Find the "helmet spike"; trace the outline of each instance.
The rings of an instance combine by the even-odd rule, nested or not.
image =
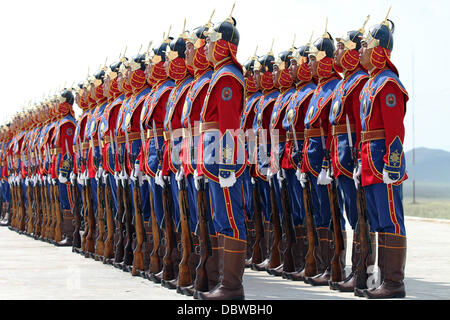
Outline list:
[[[147,54],[147,56],[149,52],[152,44],[153,42],[153,40],[151,40],[148,45],[146,52]]]
[[[206,25],[204,26],[208,28],[212,26],[212,23],[211,22],[215,12],[215,10],[214,8],[209,19]]]
[[[139,55],[142,49],[142,45],[143,46],[141,42],[138,52],[138,56]]]
[[[296,35],[294,32],[294,36],[293,41],[291,47],[290,51],[291,49],[293,51],[295,47]]]
[[[231,23],[233,23],[232,14],[234,10],[236,2],[236,0],[233,4],[231,11],[227,19],[225,20]]]
[[[258,55],[256,55],[258,47],[258,45],[257,43],[253,57],[255,60],[257,56]]]
[[[363,35],[365,32],[365,27],[370,18],[370,15],[368,15],[363,25],[358,31],[362,33]]]
[[[272,43],[268,54],[273,56],[274,55],[273,52],[273,48],[274,40],[275,40],[273,37],[272,42]]]
[[[384,25],[388,26],[388,17],[392,7],[392,5],[390,5],[387,12],[386,16],[383,22],[381,23]]]
[[[329,38],[328,29],[327,31],[328,23],[328,17],[326,17],[325,27],[325,31],[323,37],[325,38]]]
[[[307,44],[307,46],[311,45],[313,36],[314,34],[314,30],[313,32],[312,30],[311,35]]]

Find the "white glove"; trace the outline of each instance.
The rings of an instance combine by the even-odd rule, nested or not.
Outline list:
[[[297,168],[295,175],[296,175],[298,181],[302,180],[301,179],[301,177],[302,173],[300,168]]]
[[[56,179],[51,179],[51,181],[52,185],[56,185]]]
[[[105,169],[102,174],[103,184],[106,185],[108,177],[108,174]]]
[[[120,177],[118,172],[115,172],[114,174],[114,178],[116,182],[116,186],[118,186],[120,182]]]
[[[97,182],[102,178],[104,170],[103,169],[100,165],[98,169],[99,170],[97,170],[95,178]]]
[[[25,186],[29,187],[27,186],[29,186],[29,182],[30,180],[28,176],[25,178]]]
[[[76,181],[77,183],[77,178],[75,174],[72,172],[70,174],[70,180],[73,186],[74,184],[75,186]]]
[[[68,182],[67,178],[63,176],[62,176],[61,172],[58,177],[59,182],[62,184],[64,184]]]
[[[198,180],[202,178],[198,175],[198,173],[196,169],[195,168],[193,176],[194,178],[194,185],[197,191],[200,189],[200,186],[198,181],[200,181]]]
[[[235,176],[235,172],[231,172],[230,176],[227,178],[221,178],[223,177],[219,176],[219,182],[221,187],[224,188],[229,188],[233,186],[236,182],[237,181]]]
[[[267,171],[267,180],[271,180],[274,174],[270,168],[268,168]]]
[[[181,188],[180,184],[181,182],[184,178],[184,170],[182,166],[180,166],[180,168],[175,175],[175,179],[176,179],[178,185],[178,189],[182,189]]]
[[[321,169],[321,170],[318,177],[317,182],[318,185],[327,185],[331,183],[332,179],[329,175],[327,171],[324,170],[326,169]]]
[[[162,176],[162,171],[160,170],[158,171],[157,172],[155,176],[155,183],[162,187],[163,189],[165,185],[165,184],[164,180]]]
[[[20,184],[22,181],[21,175],[20,174],[16,176],[16,185],[19,186],[20,186]]]
[[[353,170],[353,178],[355,185],[356,188],[358,189],[360,185],[361,169],[361,165],[357,164],[359,165]]]
[[[305,188],[308,181],[306,173],[302,172],[304,173],[300,173],[300,177],[299,175],[298,179],[300,181],[302,188]]]
[[[52,183],[51,179],[52,181],[51,176],[52,175],[47,175],[47,184],[50,185],[51,185],[51,181]]]
[[[284,178],[281,173],[281,170],[279,170],[276,175],[277,175],[277,178],[279,182],[283,181],[284,179]]]
[[[8,177],[8,182],[11,186],[12,184],[13,176],[12,175]]]
[[[80,172],[78,175],[77,180],[78,184],[79,184],[83,186],[85,185],[84,174],[85,173]]]
[[[127,187],[128,183],[128,176],[124,168],[120,173],[119,177],[122,182],[122,184],[124,188]]]
[[[251,178],[251,184],[254,185],[255,184],[255,180],[252,176]]]
[[[135,164],[133,171],[131,173],[131,177],[130,175],[131,180],[135,182],[136,184],[136,180],[138,182],[139,186],[141,186],[143,182],[142,172],[141,172],[138,164]]]
[[[146,174],[143,175],[143,180],[145,180],[149,182],[149,184],[151,180],[151,176]]]
[[[387,171],[383,170],[383,182],[386,184],[392,184],[398,181],[399,180],[393,180],[390,178],[389,177],[389,173]]]

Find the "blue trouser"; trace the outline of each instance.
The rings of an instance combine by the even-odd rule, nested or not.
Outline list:
[[[170,188],[172,196],[173,204],[173,218],[176,228],[174,229],[178,232],[181,232],[180,223],[179,225],[180,219],[180,215],[179,200],[178,202],[179,196],[178,191],[178,186],[177,182],[175,178],[175,174],[171,171],[169,175],[170,183]]]
[[[343,218],[345,210],[348,222],[353,230],[356,228],[358,217],[356,199],[356,190],[355,185],[353,180],[344,175],[340,175],[337,179],[338,194],[338,198],[340,207],[341,215]],[[342,229],[344,229],[344,225],[342,225]]]
[[[187,186],[186,184],[188,203],[189,207],[190,223],[190,228],[191,232],[194,232],[197,225],[198,220],[197,211],[197,191],[194,184],[194,180],[193,175],[189,174],[187,178]]]
[[[292,206],[292,213],[294,224],[296,226],[303,225],[305,215],[303,193],[303,189],[295,174],[297,172],[293,169],[285,170],[287,182],[288,189],[291,200]]]
[[[108,173],[109,185],[110,183],[112,198],[114,207],[112,209],[114,213],[116,213],[118,209],[117,192],[117,188],[116,181],[113,174]]]
[[[402,190],[402,185],[396,186],[391,184],[387,185],[383,183],[369,185],[364,187],[369,215],[369,221],[372,231],[397,234],[405,236],[406,232],[404,222],[404,214],[402,201],[403,197]]]
[[[253,220],[254,209],[253,206],[253,185],[251,182],[250,167],[246,167],[242,175],[243,183],[243,201],[244,211],[247,219],[249,220]]]
[[[73,206],[73,201],[72,196],[70,192],[70,182],[64,183],[62,183],[58,182],[59,196],[60,205],[62,210],[71,210]]]
[[[155,215],[159,226],[162,227],[164,219],[164,213],[162,199],[162,190],[161,186],[160,186],[155,183],[155,180],[152,176],[150,179],[150,186],[153,198],[153,203]]]
[[[307,174],[311,185],[311,189],[312,203],[314,212],[314,216],[316,227],[324,227],[328,228],[331,220],[330,206],[328,193],[327,186],[323,185],[317,185],[317,179],[312,173],[308,172]]]
[[[258,177],[257,180],[258,191],[259,191],[261,203],[261,208],[263,212],[265,220],[266,221],[270,221],[271,219],[272,210],[270,198],[270,188],[269,183]]]
[[[219,233],[231,237],[246,240],[246,230],[242,196],[242,179],[240,176],[231,188],[222,188],[219,183],[209,180],[209,185],[213,210],[214,214],[213,219],[215,230]]]
[[[272,179],[273,187],[275,195],[276,202],[279,215],[280,221],[282,221],[283,213],[283,208],[281,202],[281,189],[279,181],[276,175],[274,175]],[[289,200],[291,203],[291,207],[292,209],[292,204],[291,200]],[[269,190],[269,197],[270,195],[270,188]]]
[[[93,208],[94,215],[97,216],[98,203],[97,200],[97,182],[95,178],[89,178],[89,180],[91,188],[92,210]],[[89,199],[86,200],[89,201]],[[88,196],[89,198],[89,195]]]

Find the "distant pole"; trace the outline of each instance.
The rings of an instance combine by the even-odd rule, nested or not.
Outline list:
[[[414,64],[414,48],[412,51],[412,100],[411,98],[412,104],[412,129],[413,133],[412,140],[413,145],[412,154],[413,175],[412,187],[413,189],[412,194],[413,192],[413,204],[416,204],[415,180],[416,176],[415,159],[415,112],[414,89],[414,74],[415,76],[414,69],[415,65]]]

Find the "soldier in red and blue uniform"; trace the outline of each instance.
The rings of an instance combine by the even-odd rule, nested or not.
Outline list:
[[[332,126],[332,140],[330,154],[332,163],[333,175],[337,182],[338,198],[341,217],[346,213],[347,220],[352,229],[355,230],[358,218],[356,196],[356,190],[353,178],[354,163],[348,133],[351,132],[352,144],[358,145],[360,140],[361,124],[359,113],[360,104],[359,99],[360,92],[368,79],[368,74],[359,61],[359,51],[361,47],[361,37],[365,30],[361,29],[349,31],[343,38],[336,38],[337,46],[334,59],[336,67],[342,72],[344,77],[336,87],[329,116],[329,120]],[[360,260],[357,233],[353,231],[352,252],[352,272],[347,278],[338,283],[330,282],[330,288],[345,292],[353,292],[356,278],[355,271]],[[346,247],[345,224],[341,224],[344,243],[344,248]],[[340,262],[343,269],[345,266],[345,258]],[[374,233],[371,233],[373,243],[375,239]],[[372,265],[374,260],[367,264]]]
[[[287,272],[283,273],[284,277],[296,281],[304,281],[304,273],[305,257],[307,249],[306,244],[306,230],[303,224],[305,215],[303,199],[303,192],[301,184],[299,180],[304,140],[304,119],[310,101],[316,87],[315,83],[308,65],[309,60],[307,53],[309,49],[310,43],[309,43],[294,50],[290,58],[289,73],[295,84],[296,91],[289,102],[283,122],[283,126],[286,131],[286,142],[281,165],[284,170],[288,183],[289,193],[293,204],[292,209],[293,221],[296,234],[296,242],[293,246],[294,261],[296,268],[295,272]]]
[[[320,184],[323,176],[326,172],[328,164],[325,160],[325,152],[328,150],[331,143],[331,127],[328,118],[333,92],[341,77],[335,70],[333,58],[335,49],[333,41],[330,34],[326,31],[323,36],[318,39],[310,46],[309,57],[309,65],[312,75],[318,78],[318,84],[310,101],[304,122],[305,124],[305,140],[303,152],[302,171],[310,182],[314,215],[319,241],[319,247],[317,251],[317,267],[318,275],[311,277],[305,278],[305,281],[313,285],[328,285],[328,281],[330,276],[330,262],[333,254],[332,237],[332,232],[328,229],[330,224],[331,219],[330,204],[328,194],[327,186]]]
[[[72,246],[73,224],[73,215],[72,211],[73,205],[73,200],[70,191],[70,175],[71,169],[69,159],[73,157],[73,147],[74,137],[77,125],[74,116],[73,105],[74,101],[74,97],[71,90],[65,90],[60,94],[56,107],[60,118],[55,130],[55,146],[57,154],[57,160],[55,172],[59,179],[59,199],[62,215],[62,232],[65,239],[55,244],[59,246]]]
[[[280,53],[274,62],[273,73],[273,80],[280,92],[274,104],[273,110],[270,119],[269,135],[271,139],[271,156],[269,172],[269,178],[273,185],[274,191],[277,201],[279,217],[281,222],[283,213],[281,201],[281,193],[280,184],[281,180],[286,178],[285,172],[280,167],[280,159],[283,155],[286,141],[286,130],[283,125],[283,120],[285,116],[286,110],[295,91],[294,83],[289,72],[289,56],[293,53],[293,48]],[[273,262],[277,262],[278,266],[273,265],[269,266],[268,272],[273,275],[280,276],[283,272],[292,272],[295,270],[287,270],[282,262],[283,257],[278,257]],[[291,195],[289,199],[292,210],[299,210],[294,207],[294,203]],[[284,257],[285,252],[281,253]]]
[[[175,83],[168,75],[164,66],[166,59],[166,50],[168,47],[171,39],[168,35],[157,47],[152,48],[147,58],[149,61],[147,69],[148,77],[153,84],[151,94],[147,96],[141,113],[141,117],[143,124],[147,130],[147,140],[143,155],[143,167],[142,172],[149,176],[150,192],[152,192],[154,212],[161,231],[163,235],[163,218],[164,214],[162,200],[162,189],[160,185],[155,182],[156,175],[163,167],[158,158],[158,152],[162,152],[164,140],[163,134],[164,120],[167,102]],[[148,273],[146,277],[156,283],[160,283],[162,278],[162,266],[157,266],[160,272],[156,273]],[[161,247],[158,253],[161,259],[164,253]]]
[[[116,158],[115,154],[114,137],[114,133],[116,129],[117,121],[117,117],[122,103],[124,99],[124,95],[119,88],[118,77],[119,68],[122,63],[123,62],[119,61],[110,65],[105,74],[104,94],[108,99],[108,104],[105,108],[101,117],[100,128],[99,132],[100,138],[104,143],[102,151],[103,165],[103,169],[108,178],[112,190],[111,194],[112,194],[114,208],[113,212],[116,212],[118,207],[117,190],[115,175],[116,174],[115,167],[115,162]]]
[[[191,33],[184,38],[186,42],[186,66],[193,71],[190,72],[195,76],[187,94],[181,117],[181,123],[183,127],[183,138],[180,155],[182,164],[178,172],[178,180],[184,176],[187,182],[186,186],[188,199],[190,218],[190,230],[192,234],[193,245],[199,248],[203,245],[196,233],[198,220],[197,211],[197,190],[195,185],[196,163],[197,150],[196,146],[199,138],[199,131],[200,115],[205,99],[213,71],[210,63],[207,59],[205,53],[205,33],[211,25],[209,21],[206,25],[195,28]],[[209,194],[207,190],[205,195],[209,226],[209,230],[212,249],[212,256],[208,257],[206,271],[212,269],[208,266],[213,265],[217,275],[218,252],[217,243],[217,238],[212,219],[209,200]],[[189,296],[193,296],[195,292],[196,268],[200,259],[199,253],[206,249],[202,248],[199,250],[195,250],[188,262],[193,282],[191,286],[178,288],[177,291]],[[213,275],[208,275],[208,282],[217,284],[218,279],[213,279]]]
[[[197,166],[198,174],[208,178],[212,206],[214,214],[213,219],[215,229],[218,235],[220,282],[215,288],[207,292],[198,292],[198,297],[205,300],[244,299],[244,289],[242,283],[242,276],[244,271],[246,251],[246,232],[242,196],[242,174],[246,163],[245,159],[244,140],[235,132],[240,126],[239,120],[245,103],[245,83],[242,72],[242,68],[236,58],[239,36],[235,21],[231,14],[226,20],[210,28],[207,33],[205,52],[208,60],[214,64],[214,70],[201,114],[199,154],[199,159],[202,164]]]
[[[275,102],[280,92],[277,89],[273,80],[273,63],[275,59],[271,48],[269,52],[258,59],[255,63],[254,69],[255,79],[262,91],[262,95],[255,106],[255,116],[253,120],[253,131],[257,139],[254,164],[255,174],[255,186],[258,190],[260,195],[261,206],[264,216],[264,241],[261,245],[263,262],[252,261],[251,269],[259,271],[265,271],[268,269],[270,260],[270,249],[272,245],[271,226],[272,207],[270,199],[269,172],[271,147],[269,131],[271,116]]]
[[[365,191],[371,229],[378,233],[377,241],[378,249],[378,266],[381,272],[381,285],[376,288],[364,290],[363,294],[368,298],[401,298],[405,296],[405,289],[403,281],[406,258],[406,248],[407,242],[402,201],[402,184],[407,178],[403,145],[405,130],[403,123],[408,99],[408,94],[400,80],[397,69],[390,59],[393,46],[394,23],[386,18],[382,23],[373,27],[363,39],[360,59],[361,63],[369,72],[370,78],[362,90],[360,97],[360,114],[362,130],[361,134],[360,161],[361,165],[356,169],[355,180],[359,180]]]
[[[1,138],[0,149],[0,153],[1,169],[0,173],[1,177],[1,210],[2,214],[1,217],[0,226],[9,226],[11,217],[10,210],[10,187],[8,181],[9,174],[8,169],[8,162],[7,155],[8,145],[10,140],[9,137],[10,133],[9,129],[10,125],[8,122],[6,125],[2,126],[0,138]]]
[[[173,217],[175,228],[176,243],[180,243],[181,239],[180,216],[180,211],[178,197],[178,188],[177,177],[178,171],[182,169],[180,154],[183,139],[182,135],[183,131],[181,122],[183,109],[187,95],[192,85],[193,78],[191,72],[193,70],[187,67],[186,60],[185,50],[186,52],[185,30],[182,30],[182,34],[170,42],[166,54],[166,58],[165,65],[168,76],[176,82],[171,92],[167,102],[164,120],[164,131],[163,162],[162,169],[157,176],[157,183],[161,186],[169,184],[171,191],[171,195],[173,202]],[[178,248],[174,248],[172,254],[174,262],[175,270],[173,279],[162,279],[161,284],[170,289],[175,289],[177,285],[178,270],[178,266],[181,260],[181,253]]]
[[[243,194],[244,208],[247,230],[247,254],[246,267],[251,267],[252,263],[252,255],[255,238],[255,226],[253,220],[254,216],[253,196],[254,180],[257,177],[253,177],[255,169],[252,160],[256,158],[254,154],[256,147],[255,142],[256,142],[253,130],[253,124],[256,112],[256,107],[262,96],[259,84],[255,79],[254,74],[254,66],[257,59],[256,52],[255,55],[245,62],[243,66],[246,89],[246,100],[243,112],[240,121],[240,128],[246,135],[245,149],[247,154],[247,165],[243,175]]]

